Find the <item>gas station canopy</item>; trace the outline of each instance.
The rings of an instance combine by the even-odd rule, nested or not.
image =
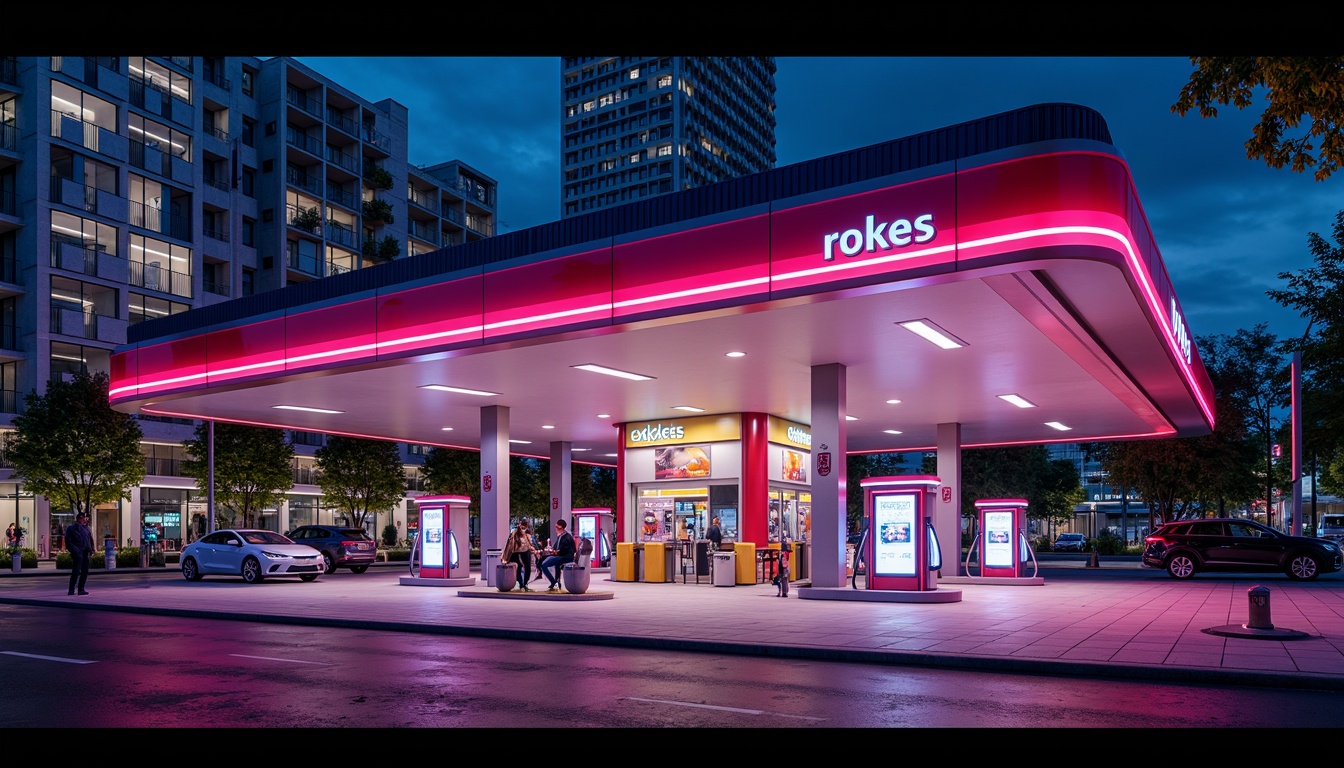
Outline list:
[[[694,414],[757,412],[811,424],[810,370],[835,363],[845,366],[848,453],[933,450],[938,424],[959,423],[963,447],[1196,436],[1212,431],[1213,393],[1123,158],[1096,111],[1073,104],[1044,104],[557,222],[134,325],[112,359],[110,402],[120,411],[478,449],[482,406],[507,406],[513,453],[547,458],[551,442],[568,442],[575,461],[614,466],[619,424],[666,421]]]

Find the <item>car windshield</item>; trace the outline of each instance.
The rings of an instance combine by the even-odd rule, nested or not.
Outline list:
[[[348,528],[340,530],[340,533],[350,538],[364,540],[373,540],[364,529],[352,528]]]
[[[240,534],[247,543],[252,544],[274,544],[278,545],[287,544],[293,544],[294,542],[288,538],[278,533],[267,531],[250,531]]]

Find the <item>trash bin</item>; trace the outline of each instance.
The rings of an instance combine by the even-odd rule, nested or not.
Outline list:
[[[502,554],[502,549],[497,548],[495,549],[487,549],[485,553],[485,560],[482,568],[483,574],[487,581],[487,586],[496,586],[496,567],[501,564]]]
[[[574,594],[584,594],[590,586],[590,577],[588,567],[571,563],[563,565],[561,577],[563,587],[566,592]]]
[[[736,557],[737,584],[748,585],[757,584],[757,568],[756,547],[754,543],[748,542],[735,542],[734,547],[734,553]]]
[[[501,592],[507,592],[513,590],[517,584],[517,564],[513,562],[503,563],[496,563],[495,570],[494,586]]]
[[[116,564],[116,555],[115,540],[111,538],[104,539],[105,549],[105,569],[114,569]]]
[[[717,587],[731,587],[736,585],[736,553],[731,551],[715,551],[713,555],[713,563],[712,584]]]
[[[638,578],[638,564],[637,551],[633,542],[624,542],[616,544],[616,555],[613,565],[613,571],[615,575],[615,581],[628,582],[635,582]]]
[[[676,573],[679,569],[679,551],[678,547],[670,545],[664,545],[664,582],[674,582]]]
[[[697,578],[697,583],[700,576],[711,576],[711,542],[707,540],[704,540],[695,542],[695,574]]]
[[[792,544],[793,550],[790,562],[791,580],[810,579],[809,570],[809,542],[797,541]]]
[[[644,544],[644,553],[642,573],[642,580],[647,583],[660,583],[670,581],[668,567],[673,565],[674,559],[664,554],[667,549],[662,542],[649,542]]]

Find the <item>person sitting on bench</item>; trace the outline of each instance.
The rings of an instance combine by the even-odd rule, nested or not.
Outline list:
[[[545,550],[546,555],[541,562],[540,570],[547,580],[549,584],[547,592],[559,592],[560,569],[565,565],[574,561],[576,550],[573,536],[566,529],[567,525],[564,519],[560,519],[555,522],[556,533],[554,546]]]

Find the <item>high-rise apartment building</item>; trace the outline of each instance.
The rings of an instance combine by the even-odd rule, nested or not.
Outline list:
[[[561,172],[561,213],[566,217],[768,170],[775,166],[775,62],[773,57],[617,57],[567,57],[562,59]]]
[[[439,249],[494,235],[496,183],[459,160],[420,168],[407,163],[408,109],[390,98],[372,103],[289,57],[0,57],[0,431],[10,427],[27,391],[45,392],[47,382],[83,371],[107,371],[111,350],[126,342],[128,325]],[[195,425],[189,420],[141,418],[148,477],[127,501],[95,510],[94,533],[137,543],[144,525],[160,526],[165,540],[179,543],[206,506],[179,468]],[[27,544],[47,556],[61,549],[60,533],[73,516],[30,495],[8,468],[0,469],[0,521],[16,521],[28,531]],[[283,508],[264,512],[261,525],[278,530],[306,523],[333,523],[312,480],[312,455],[323,436],[292,432],[296,451],[295,486]],[[403,446],[403,456],[412,467],[423,446]]]

